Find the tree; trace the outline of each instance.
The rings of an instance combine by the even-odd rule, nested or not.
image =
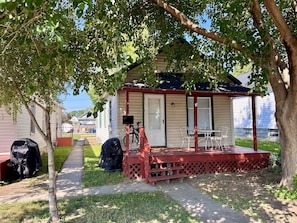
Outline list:
[[[74,21],[68,20],[67,25],[68,32],[64,32],[64,37],[62,34],[66,26],[59,25],[66,21],[65,13],[68,11],[61,7],[57,7],[56,2],[30,1],[15,1],[0,4],[0,18],[1,16],[0,33],[1,38],[0,43],[0,75],[1,79],[0,86],[0,106],[4,106],[12,114],[17,115],[17,112],[24,106],[47,145],[48,161],[49,187],[49,209],[52,222],[60,222],[58,213],[56,195],[56,176],[54,162],[53,144],[51,138],[50,115],[55,106],[56,101],[60,93],[65,91],[65,84],[70,81],[71,74],[73,73],[72,65],[73,61],[67,35],[73,30],[75,26]],[[32,103],[38,106],[44,111],[45,117],[45,129],[42,128],[42,123],[37,122],[34,115],[31,110]]]
[[[124,34],[126,39],[134,43],[140,58],[146,58],[144,65],[150,65],[150,59],[156,54],[156,50],[174,40],[181,38],[187,38],[191,48],[178,48],[168,53],[169,70],[173,64],[176,71],[183,71],[187,68],[184,86],[190,91],[194,82],[202,79],[211,81],[214,75],[220,78],[232,72],[237,64],[244,66],[252,63],[252,73],[250,77],[250,83],[256,91],[264,95],[269,82],[275,95],[276,107],[275,115],[280,135],[280,139],[282,163],[282,179],[279,185],[291,187],[297,171],[297,97],[295,89],[297,84],[297,28],[296,16],[297,10],[297,5],[296,1],[251,0],[247,1],[235,0],[231,1],[201,0],[186,1],[162,0],[152,0],[150,1],[127,1],[105,2],[93,6],[89,5],[90,13],[86,17],[102,18],[105,23],[113,23],[112,29],[115,33],[114,38],[119,44],[124,42],[118,37]],[[124,79],[105,76],[101,85],[96,85],[100,96],[106,91],[112,92],[121,86],[120,82]],[[152,67],[146,66],[143,71],[145,79],[155,81]],[[117,59],[122,56],[123,50],[119,48],[114,48],[120,51],[111,51],[117,55]],[[109,13],[101,15],[102,9],[110,9]],[[194,68],[190,70],[188,64],[195,62]],[[107,83],[112,83],[111,88],[102,87]],[[147,30],[146,38],[143,38],[143,30]]]
[[[198,49],[200,53],[206,56],[203,60],[205,64],[215,68],[217,73],[227,73],[232,71],[234,66],[238,61],[242,65],[246,65],[251,62],[253,66],[250,82],[254,84],[254,88],[259,92],[265,92],[269,80],[275,96],[276,106],[275,116],[280,135],[280,140],[282,163],[282,179],[280,185],[291,187],[297,171],[297,98],[296,90],[297,84],[297,23],[296,19],[297,7],[296,1],[251,0],[247,1],[236,0],[230,1],[191,1],[187,2],[181,1],[171,1],[153,0],[145,3],[138,3],[138,7],[142,7],[141,13],[144,17],[150,13],[148,25],[150,32],[158,33],[159,38],[169,37],[177,33],[188,36],[190,43]]]
[[[0,74],[4,81],[0,83],[0,104],[10,108],[18,108],[20,104],[34,101],[42,105],[47,105],[45,110],[50,112],[52,100],[58,92],[63,90],[64,83],[70,80],[73,84],[74,94],[78,94],[81,87],[87,92],[92,84],[97,95],[112,94],[121,87],[125,78],[125,70],[121,69],[131,63],[133,59],[126,49],[128,43],[132,43],[138,58],[143,59],[143,71],[145,80],[154,80],[154,70],[151,65],[152,59],[159,49],[173,40],[186,37],[192,48],[177,48],[172,51],[167,51],[169,64],[173,65],[175,70],[184,71],[189,63],[199,61],[191,70],[187,69],[184,87],[190,90],[194,82],[200,79],[212,80],[212,76],[220,77],[232,72],[238,61],[242,66],[253,63],[253,70],[250,81],[257,91],[264,93],[269,80],[274,92],[276,103],[276,119],[280,134],[280,140],[282,155],[282,186],[291,186],[297,170],[297,108],[297,100],[295,90],[297,82],[297,76],[296,1],[251,0],[247,1],[238,0],[228,1],[207,0],[179,1],[169,0],[133,1],[79,0],[62,2],[33,0],[32,1],[20,0],[0,4],[0,35],[1,57]],[[104,100],[97,100],[94,106],[94,113],[103,109]],[[52,220],[58,220],[57,208],[50,208]],[[17,88],[19,95],[13,94]],[[169,65],[167,69],[174,69]]]
[[[73,86],[74,94],[78,94],[82,86],[87,92],[91,83],[99,93],[106,92],[112,93],[121,86],[124,76],[123,72],[117,72],[117,75],[110,75],[109,70],[121,67],[131,59],[125,54],[125,47],[128,38],[124,36],[125,32],[118,31],[114,29],[119,26],[119,22],[127,18],[123,16],[116,18],[112,12],[116,10],[112,2],[98,1],[96,6],[93,1],[61,1],[17,0],[17,1],[0,2],[0,75],[1,79],[0,86],[0,106],[4,106],[8,112],[16,116],[22,105],[26,108],[35,125],[47,144],[49,183],[49,209],[51,222],[60,222],[56,197],[56,176],[54,164],[53,145],[51,141],[50,122],[49,118],[55,102],[59,94],[66,91],[66,87],[69,83]],[[46,121],[46,130],[41,129],[41,124],[37,122],[30,108],[32,102],[44,110]],[[98,102],[94,105],[96,110],[102,109],[103,104]],[[98,19],[94,19],[94,14]]]

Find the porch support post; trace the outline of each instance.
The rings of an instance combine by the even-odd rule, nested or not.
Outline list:
[[[129,138],[130,128],[129,124],[126,124],[125,131],[126,129],[126,154],[129,154]],[[130,115],[129,114],[129,93],[127,89],[126,91],[126,116]]]
[[[197,125],[198,121],[197,123],[198,117],[197,101],[197,97],[195,94],[194,99],[194,134],[195,148],[195,152],[198,152],[198,129]]]
[[[257,135],[256,120],[256,98],[253,94],[252,99],[252,116],[253,132],[253,143],[254,151],[257,151],[258,150],[257,141]]]

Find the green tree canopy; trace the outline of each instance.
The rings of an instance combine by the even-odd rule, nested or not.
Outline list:
[[[71,83],[76,95],[81,87],[87,91],[92,84],[97,94],[102,96],[105,92],[112,94],[122,86],[126,73],[122,69],[134,61],[127,51],[127,44],[131,43],[139,59],[143,59],[143,77],[147,80],[154,80],[153,58],[161,48],[168,54],[169,70],[186,71],[185,87],[190,90],[196,80],[212,80],[212,76],[222,77],[232,72],[236,64],[243,66],[252,63],[252,73],[250,81],[258,92],[265,92],[269,81],[274,92],[276,103],[276,119],[279,130],[282,155],[282,185],[288,186],[292,185],[294,177],[297,172],[297,100],[296,96],[297,74],[296,1],[250,0],[246,1],[238,0],[229,1],[209,0],[175,1],[176,0],[126,1],[122,0],[114,1],[99,0],[95,1],[86,0],[64,1],[18,0],[14,1],[0,1],[0,44],[1,48],[0,69],[0,104],[10,108],[18,108],[21,102],[25,103],[33,100],[41,105],[46,104],[49,111],[54,97],[64,89],[66,83]],[[178,47],[173,50],[166,50],[167,44],[181,38],[187,38],[190,47]],[[94,111],[102,109],[102,103],[95,102]]]

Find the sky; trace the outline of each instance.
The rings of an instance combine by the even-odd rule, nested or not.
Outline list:
[[[84,92],[81,92],[79,95],[75,96],[72,95],[72,92],[71,94],[66,96],[67,97],[61,97],[63,107],[64,107],[66,112],[70,112],[76,110],[83,110],[92,107],[92,102],[88,95]]]

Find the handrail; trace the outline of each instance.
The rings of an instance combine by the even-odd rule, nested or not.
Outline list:
[[[148,182],[149,172],[150,167],[149,166],[149,155],[151,152],[151,147],[147,138],[143,127],[141,127],[139,132],[140,136],[140,148],[139,146],[140,154],[140,161],[141,177],[146,179],[146,182]]]

